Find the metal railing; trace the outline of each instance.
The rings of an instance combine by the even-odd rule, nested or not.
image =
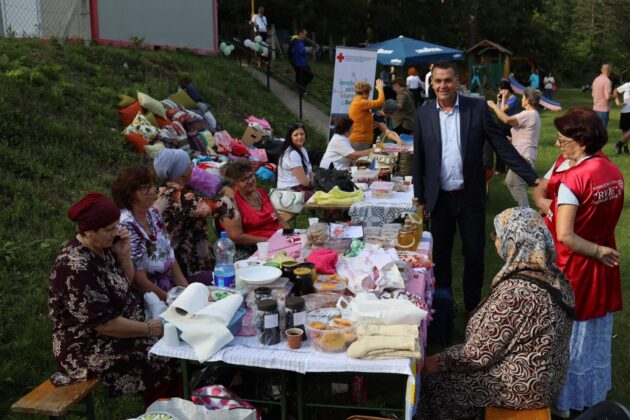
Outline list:
[[[264,63],[266,76],[266,87],[269,92],[270,88],[270,79],[272,78],[282,81],[283,84],[287,85],[298,93],[299,99],[299,119],[303,120],[303,104],[304,96],[307,94],[309,98],[314,100],[327,107],[330,107],[330,102],[322,98],[318,95],[307,89],[302,88],[296,81],[291,79],[281,72],[277,71],[272,65],[272,58],[278,51],[273,49],[270,45],[268,47],[268,55],[264,57],[250,48],[247,48],[239,38],[234,37],[230,39],[223,39],[219,41],[234,45],[236,54],[230,56],[234,59],[238,60],[240,66],[245,59],[249,66],[253,60],[261,60],[261,64]],[[311,70],[313,77],[323,81],[328,85],[332,87],[332,81],[325,78],[317,74]]]

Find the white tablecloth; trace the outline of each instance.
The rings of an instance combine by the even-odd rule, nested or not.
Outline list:
[[[401,216],[402,213],[409,212],[415,212],[415,208],[412,205],[413,191],[411,187],[408,192],[392,192],[389,198],[373,198],[370,190],[365,193],[365,200],[359,203],[353,204],[348,212],[353,221],[363,223],[363,226],[381,226],[386,223],[390,223]]]
[[[234,340],[209,358],[208,362],[221,361],[231,364],[292,371],[304,374],[308,372],[355,372],[399,374],[413,376],[412,359],[365,360],[349,358],[345,353],[322,353],[312,349],[309,340],[303,342],[301,348],[297,350],[289,350],[286,340],[274,346],[267,346],[260,344],[257,337],[244,337],[236,336]],[[191,346],[183,342],[177,347],[166,346],[160,339],[150,350],[150,354],[169,357],[196,361],[197,359]]]

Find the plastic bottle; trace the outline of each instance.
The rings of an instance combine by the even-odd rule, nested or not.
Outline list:
[[[220,236],[214,247],[214,250],[216,261],[214,272],[214,285],[218,287],[235,287],[235,268],[233,259],[235,254],[235,244],[227,237],[227,232],[223,231]]]

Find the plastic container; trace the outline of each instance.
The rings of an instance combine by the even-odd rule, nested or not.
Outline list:
[[[319,292],[326,292],[343,293],[346,288],[347,282],[342,279],[338,279],[331,276],[324,275],[320,275],[314,283],[313,285],[315,289]]]
[[[219,239],[214,246],[214,251],[216,259],[214,274],[214,284],[218,287],[235,287],[235,274],[236,272],[234,264],[235,246],[233,242],[227,237],[227,232],[223,231]]]
[[[389,198],[394,188],[394,183],[390,182],[381,181],[377,181],[370,185],[370,189],[372,193],[372,198]]]
[[[358,183],[364,183],[368,185],[377,180],[378,175],[378,171],[374,170],[365,169],[359,170],[352,174],[352,178],[353,182]]]
[[[355,327],[350,320],[341,317],[340,311],[336,309],[326,308],[322,308],[307,313],[307,322],[306,329],[308,337],[311,341],[314,349],[321,352],[332,353],[344,352],[350,344],[356,340]]]

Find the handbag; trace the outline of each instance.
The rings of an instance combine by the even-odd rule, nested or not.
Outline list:
[[[300,213],[304,207],[305,201],[305,192],[299,191],[276,189],[271,189],[269,196],[271,203],[276,210],[291,213]]]

